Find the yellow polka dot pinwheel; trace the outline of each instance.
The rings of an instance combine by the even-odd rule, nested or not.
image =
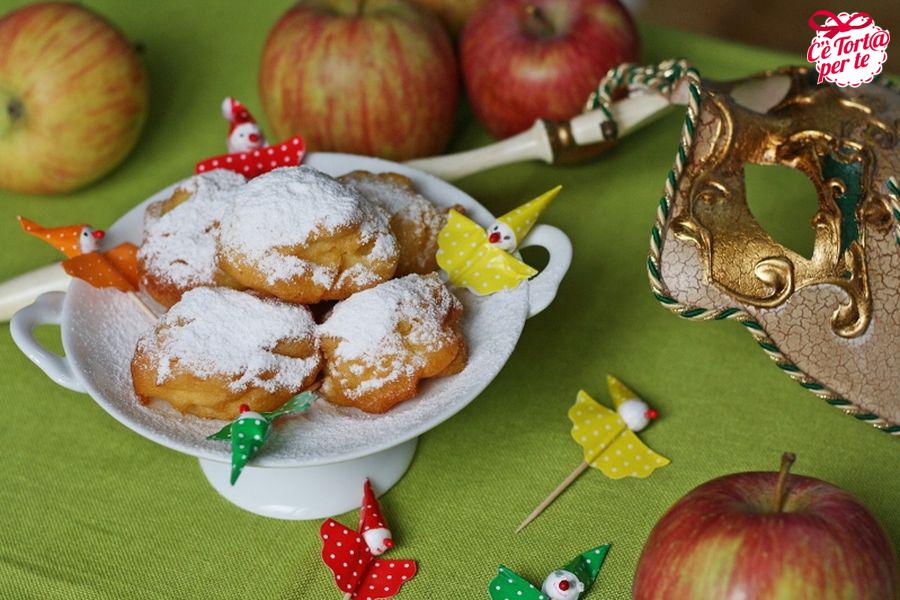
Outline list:
[[[488,295],[500,291],[515,288],[523,281],[536,275],[537,271],[512,255],[530,231],[543,211],[560,191],[561,185],[500,217],[487,230],[455,210],[450,209],[447,223],[439,234],[436,258],[439,266],[447,273],[451,283],[459,287],[464,287],[479,295]]]
[[[643,429],[659,415],[617,378],[607,375],[607,385],[615,410],[603,406],[592,398],[583,390],[579,391],[574,404],[568,411],[568,416],[572,423],[571,436],[583,448],[583,461],[526,519],[516,531],[520,531],[532,521],[580,475],[589,467],[595,468],[611,479],[620,479],[625,477],[646,478],[659,468],[668,465],[670,461],[647,447],[635,434]]]
[[[639,478],[648,477],[656,469],[669,464],[669,460],[649,449],[627,425],[619,413],[611,410],[595,401],[582,389],[578,394],[575,404],[570,408],[568,415],[573,424],[571,432],[573,439],[582,446],[584,461],[611,479],[618,479],[629,476]]]

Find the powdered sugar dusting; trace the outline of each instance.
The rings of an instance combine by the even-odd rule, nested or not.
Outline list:
[[[397,254],[398,250],[396,239],[391,232],[388,215],[381,208],[363,200],[360,209],[362,215],[361,234],[364,243],[372,243],[372,247],[368,255],[369,259],[375,261],[388,261]]]
[[[411,223],[417,223],[419,235],[423,235],[426,229],[437,231],[443,227],[445,220],[445,216],[434,208],[430,201],[421,195],[409,189],[394,182],[374,177],[351,177],[345,179],[345,184],[361,193],[367,199],[383,208],[391,217],[399,216]]]
[[[407,350],[407,342],[428,351],[435,351],[448,342],[448,334],[445,329],[446,316],[454,308],[461,310],[461,304],[444,286],[437,277],[413,274],[383,283],[373,288],[357,293],[336,305],[328,318],[319,328],[319,335],[339,340],[333,353],[337,359],[356,363],[362,367],[374,369],[387,373],[382,377],[372,377],[350,390],[345,390],[348,395],[355,396],[365,391],[382,386],[386,382],[403,375],[412,375],[424,366],[424,358]],[[401,334],[402,325],[408,325],[408,331]]]
[[[359,192],[372,203],[384,209],[388,214],[400,248],[400,254],[397,273],[400,275],[413,272],[424,273],[436,270],[435,255],[438,249],[437,240],[439,232],[446,222],[447,217],[446,210],[442,210],[429,200],[417,192],[411,180],[397,173],[384,174],[380,175],[363,171],[357,171],[341,177],[339,181]]]
[[[159,385],[171,378],[173,369],[186,370],[198,377],[223,376],[237,377],[228,385],[232,390],[239,391],[251,386],[273,391],[298,387],[319,366],[318,353],[308,358],[295,358],[274,352],[279,342],[297,339],[315,340],[315,324],[307,308],[224,288],[196,288],[190,291],[160,319],[155,335],[145,335],[138,343],[138,350],[149,354],[156,363]]]
[[[276,169],[252,180],[234,195],[234,199],[222,221],[220,241],[222,248],[236,251],[266,273],[270,283],[310,274],[318,284],[328,285],[339,276],[335,269],[283,254],[279,248],[301,246],[320,237],[325,237],[358,228],[361,242],[373,246],[368,258],[375,261],[386,261],[397,254],[397,246],[384,211],[370,204],[357,193],[327,175],[307,166]]]
[[[139,250],[138,256],[146,271],[156,278],[183,287],[213,283],[216,267],[216,235],[220,221],[228,205],[231,192],[244,184],[246,180],[241,175],[222,169],[194,176],[179,184],[178,188],[191,194],[189,199],[162,215],[147,210],[144,228],[144,239]]]
[[[456,290],[465,307],[461,323],[470,355],[463,373],[423,382],[414,401],[402,403],[385,414],[371,415],[354,408],[338,406],[318,400],[306,414],[277,420],[274,434],[256,460],[257,466],[277,466],[323,464],[365,455],[414,437],[461,410],[494,378],[509,357],[520,334],[528,309],[528,283],[513,290],[483,297]],[[229,445],[204,439],[222,427],[225,422],[180,414],[164,403],[143,406],[133,391],[130,365],[136,341],[152,325],[128,297],[116,291],[98,289],[79,281],[73,281],[66,296],[62,329],[68,359],[100,406],[137,433],[178,451],[227,463],[230,459]],[[417,189],[443,209],[459,204],[483,226],[494,220],[485,209],[451,185],[397,164],[376,159],[312,152],[306,162],[335,176],[357,169],[398,172],[412,177]],[[116,240],[138,242],[145,203],[124,217],[107,232]],[[157,201],[170,195],[164,191],[147,202]]]
[[[214,194],[218,192],[231,190],[246,183],[246,179],[241,175],[232,171],[224,169],[217,169],[201,174],[192,176],[180,183],[177,188],[188,192],[194,195]]]

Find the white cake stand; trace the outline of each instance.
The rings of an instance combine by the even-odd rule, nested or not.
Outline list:
[[[255,514],[282,519],[314,519],[342,513],[358,506],[363,478],[368,477],[382,494],[401,478],[413,460],[418,436],[445,421],[474,400],[499,372],[515,347],[526,319],[539,313],[551,303],[571,261],[572,249],[568,238],[557,228],[538,224],[521,246],[543,246],[549,253],[549,263],[539,275],[514,290],[483,297],[456,290],[465,307],[463,330],[469,346],[469,365],[459,374],[425,383],[416,398],[377,416],[319,401],[304,415],[280,420],[270,442],[234,486],[229,485],[230,461],[228,444],[205,439],[225,423],[181,415],[162,402],[143,407],[136,398],[131,381],[130,362],[137,337],[154,325],[125,295],[113,290],[100,290],[74,279],[67,292],[47,292],[12,318],[10,331],[17,346],[56,383],[72,390],[89,394],[103,409],[134,432],[171,449],[197,457],[204,474],[215,490],[232,503]],[[486,209],[454,186],[407,166],[378,159],[341,154],[313,153],[304,162],[334,176],[359,169],[375,172],[399,172],[411,178],[421,193],[441,206],[463,205],[471,218],[486,226],[494,219]],[[108,231],[107,248],[127,240],[139,244],[145,205],[169,196],[175,185],[159,192],[118,220]],[[40,324],[60,324],[64,356],[50,352],[34,338],[33,329]]]

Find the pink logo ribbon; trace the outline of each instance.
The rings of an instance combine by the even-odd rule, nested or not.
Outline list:
[[[842,21],[839,16],[828,10],[818,10],[811,15],[808,21],[808,26],[817,31],[825,32],[825,37],[832,38],[841,33],[855,29],[859,29],[867,27],[873,23],[873,19],[868,13],[862,12],[858,12],[848,16],[847,21]],[[815,19],[821,16],[826,16],[826,23],[829,17],[835,23],[830,25],[822,24],[818,24]],[[861,18],[864,20],[860,23],[855,21]]]

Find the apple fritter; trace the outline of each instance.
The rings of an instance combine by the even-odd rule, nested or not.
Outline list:
[[[202,286],[220,286],[240,288],[240,284],[217,266],[216,239],[220,221],[230,198],[230,193],[245,183],[244,177],[231,171],[217,170],[190,178],[178,186],[170,197],[150,205],[145,214],[143,241],[138,253],[138,268],[141,285],[155,300],[168,307],[176,303],[187,290]]]
[[[338,178],[339,181],[361,193],[365,198],[383,208],[389,214],[391,227],[397,239],[399,247],[399,259],[396,276],[402,276],[413,273],[425,274],[436,271],[438,267],[435,257],[438,246],[437,241],[440,231],[446,223],[447,211],[439,208],[418,192],[409,178],[398,173],[386,173],[376,174],[366,171],[354,171]]]
[[[353,406],[370,413],[382,413],[415,395],[420,381],[427,378],[449,375],[460,372],[466,365],[467,350],[460,326],[463,306],[435,275],[411,274],[356,294],[337,304],[319,330],[322,347],[326,362],[324,379],[320,391],[325,398],[335,404]]]
[[[386,213],[379,207],[367,201],[357,192],[342,185],[327,175],[308,166],[277,169],[254,179],[237,192],[222,222],[219,238],[219,261],[224,270],[242,285],[293,302],[310,304],[326,300],[341,300],[358,291],[372,287],[392,277],[397,268],[398,246]]]
[[[187,292],[158,322],[155,328],[139,339],[131,365],[134,388],[142,403],[154,398],[165,400],[179,411],[207,418],[231,419],[239,415],[239,405],[246,404],[256,412],[273,410],[313,383],[322,365],[322,358],[312,315],[304,307],[225,288],[196,288]]]

